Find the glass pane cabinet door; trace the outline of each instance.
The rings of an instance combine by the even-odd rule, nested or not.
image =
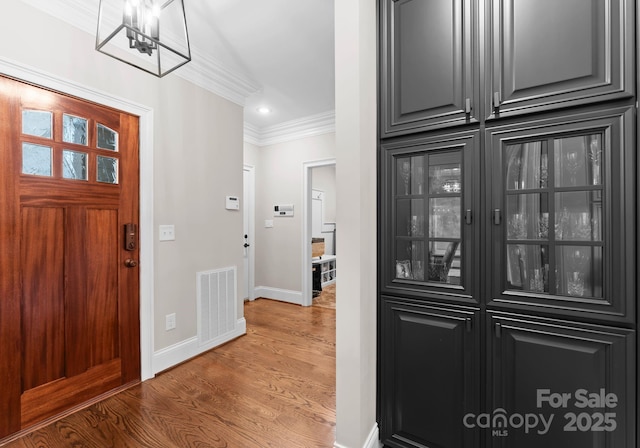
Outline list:
[[[500,153],[501,167],[499,192],[503,206],[501,217],[495,216],[494,224],[500,225],[500,236],[496,235],[502,242],[502,294],[519,296],[521,300],[536,302],[542,300],[550,307],[559,306],[558,301],[564,301],[571,308],[617,307],[624,298],[626,253],[624,246],[634,240],[625,238],[629,228],[624,215],[631,212],[634,217],[633,192],[629,179],[625,183],[625,144],[613,130],[619,127],[619,120],[597,120],[601,125],[597,127],[584,126],[579,130],[523,140],[509,139],[496,146]]]
[[[509,145],[504,148],[506,189],[507,288],[538,293],[596,298],[603,299],[603,267],[602,212],[603,203],[602,164],[602,134],[590,134],[578,137],[564,137],[548,140]],[[549,179],[550,169],[553,176]]]
[[[396,193],[396,278],[439,283],[460,284],[461,266],[460,260],[462,251],[461,239],[462,213],[461,203],[462,191],[462,155],[460,151],[422,155],[395,158],[397,176]]]
[[[461,295],[469,295],[470,281],[468,277],[470,266],[467,244],[469,240],[471,219],[470,195],[471,169],[465,165],[475,141],[473,137],[469,137],[465,142],[448,145],[436,145],[437,149],[431,149],[428,143],[419,147],[403,148],[387,153],[386,167],[388,183],[386,187],[387,229],[386,233],[389,265],[387,269],[387,283],[396,288],[405,288],[417,291],[452,289]]]

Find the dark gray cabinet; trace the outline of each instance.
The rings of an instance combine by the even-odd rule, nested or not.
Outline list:
[[[492,313],[487,318],[490,333],[488,348],[489,353],[488,374],[491,386],[488,390],[488,407],[491,417],[486,436],[488,448],[534,448],[595,447],[618,448],[635,447],[635,332],[613,327],[579,324],[568,321],[533,318],[527,315],[515,315]]]
[[[486,67],[486,92],[483,116],[491,118],[541,111],[633,96],[635,91],[634,46],[634,2],[630,0],[568,0],[542,2],[538,0],[487,0],[485,61]]]
[[[378,419],[382,443],[387,447],[560,448],[635,448],[637,444],[637,384],[638,182],[636,68],[637,4],[631,0],[379,0],[379,59],[378,370]],[[548,430],[533,425],[534,415],[555,418]]]
[[[381,438],[387,447],[412,447],[469,448],[478,446],[480,432],[476,430],[460,431],[460,425],[466,413],[478,412],[479,400],[479,326],[477,310],[446,307],[428,303],[409,303],[389,297],[382,297],[382,313],[384,320],[382,336],[383,351],[389,355],[383,360],[383,387],[387,395],[382,410],[386,424],[382,428]],[[417,341],[430,341],[430,343],[417,343]]]
[[[382,37],[380,43],[382,51],[381,70],[381,98],[382,134],[391,135],[478,121],[473,106],[479,102],[479,80],[474,63],[476,48],[476,0],[383,0],[381,10]]]

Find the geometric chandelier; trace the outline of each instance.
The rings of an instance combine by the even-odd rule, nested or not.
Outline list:
[[[183,0],[100,0],[100,5],[96,38],[96,50],[149,73],[161,77],[191,61],[191,54]]]

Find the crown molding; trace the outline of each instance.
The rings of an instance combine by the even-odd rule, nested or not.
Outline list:
[[[300,139],[330,133],[335,132],[335,111],[329,111],[327,112],[302,118],[263,128],[258,128],[245,122],[244,129],[244,141],[261,147]]]
[[[261,91],[262,86],[243,74],[233,70],[205,55],[204,52],[192,45],[191,48],[192,58],[191,62],[173,72],[174,74],[232,102],[244,107],[248,97]],[[83,0],[21,0],[25,3],[94,36],[97,29],[97,7],[98,1],[90,2]]]

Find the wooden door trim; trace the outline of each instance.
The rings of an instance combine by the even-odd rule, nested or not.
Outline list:
[[[140,373],[142,381],[152,378],[155,374],[152,363],[153,355],[153,309],[154,281],[153,268],[154,262],[153,249],[154,245],[153,196],[153,126],[154,110],[149,107],[79,83],[5,58],[0,56],[0,73],[18,80],[26,82],[135,115],[139,117],[140,203],[140,303],[140,338],[141,368]]]

